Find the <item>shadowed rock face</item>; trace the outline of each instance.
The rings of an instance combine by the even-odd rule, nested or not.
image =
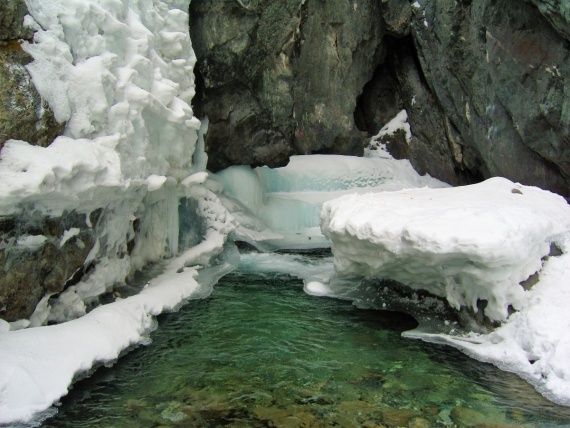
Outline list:
[[[463,184],[498,175],[568,195],[570,168],[569,42],[570,38],[570,6],[554,0],[484,0],[480,1],[426,0],[414,3],[402,2],[291,0],[285,2],[194,0],[191,5],[191,35],[198,58],[199,82],[196,113],[210,117],[210,128],[206,141],[212,171],[234,164],[282,166],[291,154],[318,153],[360,154],[365,136],[373,135],[402,108],[408,111],[413,137],[409,145],[400,135],[388,141],[395,156],[409,158],[420,173],[427,173],[454,184]]]
[[[10,321],[27,318],[31,315],[40,299],[47,293],[55,294],[60,292],[80,278],[83,273],[85,261],[95,242],[93,227],[87,227],[85,215],[74,213],[67,213],[59,218],[47,218],[28,213],[15,217],[5,217],[0,219],[0,318]],[[76,228],[76,233],[69,238],[65,238],[65,232]]]
[[[427,83],[453,128],[458,131],[461,138],[460,146],[471,149],[472,154],[463,159],[470,170],[476,168],[483,177],[500,175],[522,183],[536,185],[568,196],[568,178],[570,174],[570,68],[568,40],[554,28],[567,29],[568,21],[553,28],[550,22],[561,22],[564,16],[555,14],[555,9],[544,9],[551,12],[547,21],[533,4],[512,0],[495,0],[477,1],[433,0],[413,9],[412,32],[423,74]],[[548,3],[536,1],[534,3],[544,5]]]
[[[235,164],[267,165],[274,166],[285,165],[291,154],[324,153],[361,154],[365,135],[354,126],[356,98],[383,58],[384,50],[381,42],[387,27],[381,17],[380,2],[372,0],[349,2],[345,0],[317,1],[313,0],[257,1],[193,0],[190,7],[192,42],[199,60],[197,71],[201,85],[196,103],[197,114],[209,116],[210,126],[206,140],[210,169],[216,170]],[[396,10],[392,26],[398,28],[398,14]]]

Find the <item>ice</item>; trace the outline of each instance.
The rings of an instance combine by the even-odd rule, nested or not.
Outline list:
[[[409,337],[450,344],[481,360],[491,362],[503,369],[517,373],[534,385],[547,397],[561,404],[570,405],[570,333],[570,318],[567,309],[570,304],[570,207],[562,197],[534,187],[520,185],[503,178],[493,178],[476,185],[443,189],[418,189],[362,195],[349,195],[325,203],[321,216],[323,233],[331,239],[336,272],[345,276],[354,275],[395,280],[414,289],[422,289],[446,299],[452,307],[466,306],[476,311],[483,307],[486,316],[503,324],[489,334],[473,333],[468,335],[432,334],[421,330],[404,333]],[[528,291],[520,284],[536,272],[539,281]],[[556,256],[555,246],[562,250],[562,256]]]
[[[323,202],[350,193],[376,192],[428,186],[433,187],[444,187],[448,185],[428,176],[419,176],[408,161],[395,160],[387,154],[382,158],[366,158],[332,155],[317,155],[293,156],[286,167],[272,169],[267,167],[263,167],[252,169],[247,166],[236,166],[228,168],[218,173],[217,177],[222,183],[226,199],[222,199],[229,209],[239,211],[238,239],[248,242],[263,250],[270,249],[305,249],[325,247],[330,245],[319,230],[319,215]],[[270,237],[271,234],[281,235],[281,238]],[[244,207],[238,209],[237,201]],[[251,219],[256,216],[257,222]]]

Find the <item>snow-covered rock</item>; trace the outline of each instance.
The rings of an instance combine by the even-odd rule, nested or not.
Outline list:
[[[325,203],[321,215],[322,232],[332,241],[336,269],[340,274],[393,279],[416,289],[424,289],[438,296],[446,298],[452,307],[467,306],[477,311],[479,301],[486,301],[485,315],[494,320],[503,321],[507,318],[510,306],[519,310],[525,301],[525,292],[520,283],[541,269],[543,258],[549,254],[551,243],[561,234],[570,230],[570,208],[562,197],[537,188],[518,185],[502,178],[493,178],[479,184],[455,188],[433,189],[417,189],[361,195],[348,195]]]

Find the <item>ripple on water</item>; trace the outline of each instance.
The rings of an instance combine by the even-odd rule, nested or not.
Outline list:
[[[222,279],[209,298],[190,302],[177,313],[159,317],[160,328],[152,334],[153,343],[129,353],[113,367],[100,369],[90,378],[78,383],[63,401],[56,416],[44,423],[45,427],[150,427],[155,426],[218,427],[291,427],[460,426],[506,426],[543,427],[569,426],[570,410],[547,402],[528,385],[515,376],[472,360],[454,350],[401,338],[400,333],[417,325],[412,318],[401,313],[357,309],[348,302],[309,296],[303,293],[301,281],[285,274],[242,272],[238,270]]]

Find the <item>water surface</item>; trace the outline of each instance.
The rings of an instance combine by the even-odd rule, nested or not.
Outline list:
[[[401,313],[357,308],[347,301],[305,295],[301,279],[265,268],[262,273],[253,271],[251,263],[222,278],[209,298],[189,302],[178,313],[159,316],[159,328],[151,334],[153,344],[133,350],[110,368],[101,368],[91,377],[76,384],[69,395],[63,399],[55,416],[43,423],[44,427],[148,427],[171,426],[198,427],[375,427],[379,426],[454,427],[480,426],[570,427],[570,409],[551,404],[518,377],[470,359],[455,350],[402,338],[401,332],[416,327],[415,319]],[[306,256],[307,263],[314,263],[310,256]]]

